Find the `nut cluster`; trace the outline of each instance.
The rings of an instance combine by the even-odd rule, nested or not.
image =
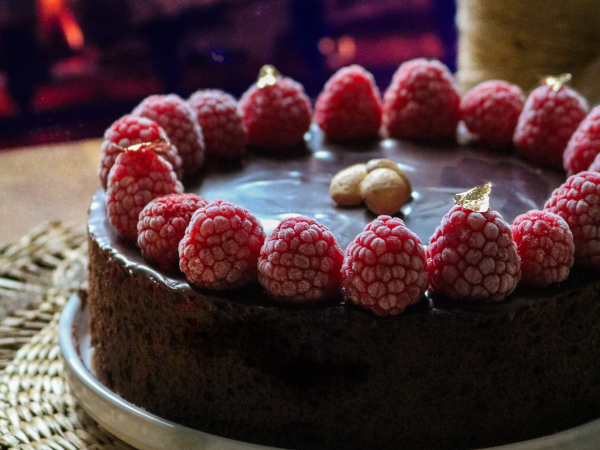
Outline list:
[[[372,213],[379,215],[390,215],[396,213],[410,199],[412,190],[411,183],[404,171],[394,162],[388,159],[373,159],[365,163],[353,165],[337,173],[332,179],[329,191],[331,197],[338,206],[357,206],[363,201]]]

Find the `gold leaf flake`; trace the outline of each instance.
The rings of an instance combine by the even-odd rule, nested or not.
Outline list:
[[[136,144],[126,147],[126,150],[131,151],[137,151],[144,147],[149,145],[151,143],[149,142],[142,142],[144,143],[140,143]]]
[[[166,147],[170,146],[165,139],[161,138],[150,142],[145,142],[131,145],[124,149],[130,151],[137,151],[144,147],[151,146],[152,144],[154,152],[163,152],[167,151]],[[116,144],[112,144],[118,147],[120,147]]]
[[[559,91],[562,86],[566,84],[572,79],[572,75],[569,73],[564,73],[558,76],[548,76],[543,79],[543,84],[551,86],[554,91]]]
[[[279,73],[275,67],[271,65],[263,65],[260,70],[257,85],[258,88],[263,88],[267,86],[274,85],[276,84]]]
[[[454,203],[463,207],[464,209],[476,212],[487,212],[490,208],[489,202],[491,194],[492,184],[493,183],[489,182],[483,186],[476,187],[465,192],[454,195]]]

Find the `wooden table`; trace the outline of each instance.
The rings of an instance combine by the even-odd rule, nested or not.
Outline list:
[[[96,174],[102,139],[93,139],[78,142],[19,148],[0,151],[0,243],[12,242],[24,235],[33,227],[45,221],[62,221],[68,224],[84,224],[92,195],[101,187]]]

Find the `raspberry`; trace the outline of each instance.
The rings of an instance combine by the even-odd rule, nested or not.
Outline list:
[[[515,130],[514,142],[518,149],[521,156],[536,163],[563,168],[563,153],[569,140],[579,124],[584,118],[588,109],[587,102],[575,91],[564,85],[557,90],[547,84],[534,89],[527,99]]]
[[[573,236],[567,224],[561,217],[554,213],[532,210],[516,218],[511,226],[514,240],[517,246],[517,252],[521,258],[522,282],[544,287],[552,283],[559,282],[566,280],[574,260],[574,249]]]
[[[517,123],[525,102],[525,97],[519,87],[500,80],[493,80],[481,83],[468,91],[462,99],[460,105],[462,118],[469,131],[493,147],[501,147],[512,143],[512,140]]]
[[[137,239],[137,224],[141,210],[154,198],[174,193],[179,194],[183,192],[183,188],[172,169],[172,165],[152,150],[153,145],[149,144],[136,150],[127,150],[118,155],[108,177],[108,188],[106,194],[107,217],[120,236],[133,240]]]
[[[570,175],[587,170],[593,170],[588,168],[594,161],[597,155],[600,154],[600,106],[595,106],[579,125],[571,137],[564,152],[563,157],[564,167]]]
[[[189,281],[205,288],[220,290],[239,287],[257,279],[257,262],[265,236],[261,223],[248,211],[242,207],[224,200],[214,200],[195,212],[179,245],[180,268],[186,275]]]
[[[371,137],[378,134],[382,121],[382,107],[379,91],[374,80],[373,75],[358,65],[352,65],[337,71],[326,83],[324,89],[318,97],[315,105],[314,120],[324,132],[327,138],[333,140],[345,140]]]
[[[311,109],[310,102],[301,84],[289,78],[273,74],[272,78],[268,79],[265,85],[262,81],[266,78],[261,75],[258,82],[254,84],[244,93],[239,102],[238,109],[247,132],[248,143],[271,150],[288,148],[302,141],[304,134],[308,131],[311,120]]]
[[[428,270],[432,291],[441,293],[452,299],[460,299],[466,301],[500,301],[510,294],[515,288],[521,276],[520,261],[510,227],[498,212],[491,210],[484,212],[473,212],[455,204],[443,218],[441,225],[437,227],[426,250]]]
[[[197,171],[203,162],[205,149],[203,135],[194,114],[185,101],[175,94],[167,95],[153,95],[146,98],[133,110],[132,114],[148,118],[154,121],[163,128],[171,141],[177,148],[182,160],[183,174],[188,175]]]
[[[418,302],[423,296],[428,286],[425,252],[419,238],[407,228],[402,220],[386,216],[380,216],[364,229],[347,247],[342,268],[342,275],[344,291],[349,298],[361,306],[370,309],[378,315],[394,315],[404,311],[406,306]]]
[[[295,303],[310,302],[327,299],[338,294],[341,289],[341,268],[343,260],[343,254],[335,238],[328,228],[318,223],[314,219],[302,217],[294,217],[283,220],[266,239],[262,248],[258,265],[260,282],[274,299],[284,302]]]
[[[544,207],[544,211],[552,212],[562,217],[567,223],[572,233],[575,247],[575,263],[584,266],[600,268],[600,173],[594,172],[581,172],[568,178],[565,183],[554,191]]]
[[[203,131],[207,154],[217,158],[230,159],[240,157],[243,152],[246,140],[246,133],[241,118],[238,113],[238,105],[236,99],[229,94],[219,90],[202,90],[194,93],[188,100],[188,104],[195,113],[197,120]]]
[[[164,271],[177,266],[179,258],[178,246],[194,212],[207,204],[206,199],[194,194],[173,194],[156,198],[148,203],[140,212],[137,226],[138,238],[137,242],[143,256],[147,260],[157,262]]]
[[[401,64],[395,73],[391,83],[384,95],[383,103],[385,127],[389,136],[399,138],[432,139],[440,139],[455,138],[457,127],[460,117],[460,98],[457,92],[452,74],[444,64],[436,60],[415,59]]]
[[[170,142],[165,131],[155,122],[149,119],[128,114],[115,121],[104,133],[104,139],[100,153],[100,163],[98,166],[98,176],[103,189],[107,188],[108,174],[116,159],[123,150],[129,146],[146,142],[153,142],[160,139]],[[172,147],[168,154],[162,156],[170,162],[179,178],[181,174],[181,159],[175,147]]]

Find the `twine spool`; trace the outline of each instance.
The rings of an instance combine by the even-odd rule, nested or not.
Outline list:
[[[600,102],[600,0],[457,0],[458,11],[457,18],[459,33],[457,80],[463,92],[483,81],[493,79],[502,79],[518,85],[527,92],[537,86],[543,76],[570,72],[573,76],[572,86],[581,92],[592,105]]]

